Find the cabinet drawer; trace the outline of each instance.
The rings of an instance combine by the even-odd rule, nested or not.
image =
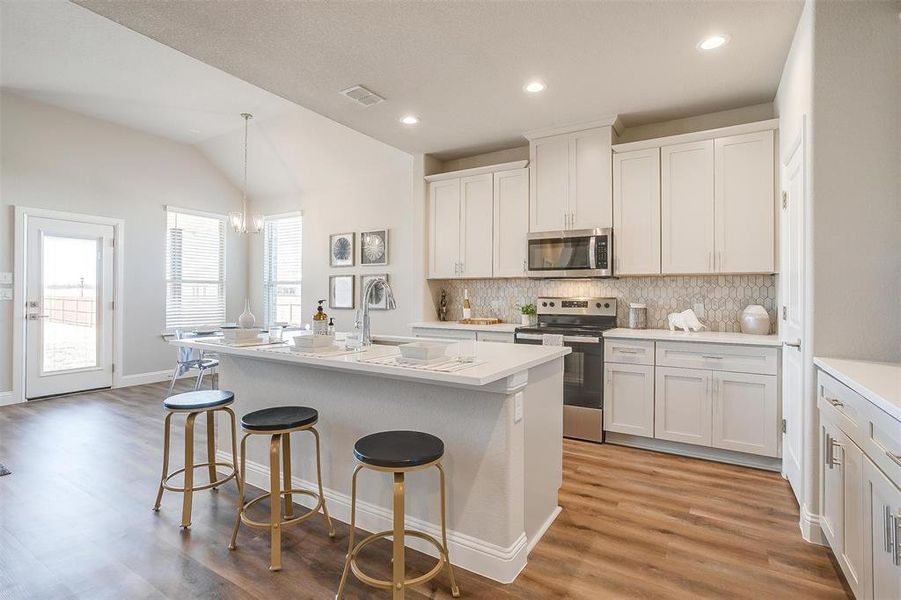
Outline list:
[[[418,337],[457,340],[477,340],[476,331],[468,330],[462,330],[439,328],[414,328],[413,333],[414,337]]]
[[[864,422],[865,416],[864,410],[868,402],[849,388],[823,371],[818,371],[817,388],[817,403],[820,410],[832,420],[840,429],[860,446],[864,448],[866,439]]]
[[[714,370],[769,375],[776,375],[778,370],[778,349],[771,347],[741,346],[735,345],[694,343],[695,342],[657,342],[656,347],[656,366]]]
[[[514,343],[514,334],[505,332],[492,332],[481,331],[477,332],[477,341],[499,342],[508,343]]]
[[[863,431],[864,438],[863,448],[877,466],[882,470],[897,487],[901,487],[901,422],[867,401],[864,412]]]
[[[622,363],[631,364],[654,365],[655,341],[637,340],[605,339],[604,344],[604,361],[611,363]]]

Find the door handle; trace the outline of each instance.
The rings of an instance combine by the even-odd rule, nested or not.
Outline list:
[[[37,321],[38,320],[46,318],[49,318],[49,315],[29,314],[26,317],[27,320]]]
[[[801,341],[799,338],[797,341],[793,342],[784,341],[782,342],[783,346],[799,349],[800,351],[801,345]]]

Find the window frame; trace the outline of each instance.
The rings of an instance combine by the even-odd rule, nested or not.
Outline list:
[[[274,307],[270,305],[273,288],[277,289],[278,285],[298,285],[301,289],[301,303],[302,301],[303,275],[303,250],[302,246],[304,229],[303,218],[303,211],[293,211],[270,215],[265,215],[263,219],[263,227],[261,239],[262,247],[262,279],[261,283],[263,296],[263,321],[267,326],[272,325],[277,314],[277,300]],[[300,241],[301,245],[300,280],[287,280],[283,281],[270,277],[273,265],[268,265],[270,269],[267,269],[269,245],[268,240],[270,224],[276,221],[293,218],[300,218]],[[303,320],[301,315],[300,321],[291,325],[300,325]]]
[[[165,289],[164,296],[164,334],[174,334],[176,330],[184,330],[218,327],[227,322],[228,306],[228,291],[227,287],[228,279],[227,275],[228,219],[227,215],[223,214],[169,205],[164,205],[164,212],[166,216],[164,251],[164,272],[163,276]],[[222,229],[222,238],[220,264],[221,280],[179,280],[184,283],[221,284],[221,300],[223,308],[223,317],[221,322],[215,323],[197,323],[173,326],[169,325],[168,296],[169,284],[177,280],[170,280],[166,274],[168,269],[169,247],[169,232],[168,218],[170,212],[218,220]]]

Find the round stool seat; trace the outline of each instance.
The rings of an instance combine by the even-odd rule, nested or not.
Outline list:
[[[203,390],[201,391],[193,391],[170,396],[164,400],[164,407],[171,410],[205,410],[227,405],[234,401],[234,394],[226,390]]]
[[[268,408],[254,411],[243,416],[241,420],[242,428],[249,431],[273,431],[297,428],[314,423],[318,420],[318,411],[312,408],[299,406],[285,406]]]
[[[363,463],[379,467],[394,468],[412,468],[433,462],[441,458],[444,453],[444,444],[441,439],[428,433],[413,431],[387,431],[369,435],[359,439],[354,446],[354,456]]]

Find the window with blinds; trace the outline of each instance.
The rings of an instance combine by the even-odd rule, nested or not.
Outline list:
[[[302,277],[302,216],[297,214],[267,218],[264,227],[264,319],[267,324],[285,323],[290,324],[300,324],[303,319],[301,303]]]
[[[167,207],[166,254],[166,330],[223,324],[225,320],[225,218]]]

